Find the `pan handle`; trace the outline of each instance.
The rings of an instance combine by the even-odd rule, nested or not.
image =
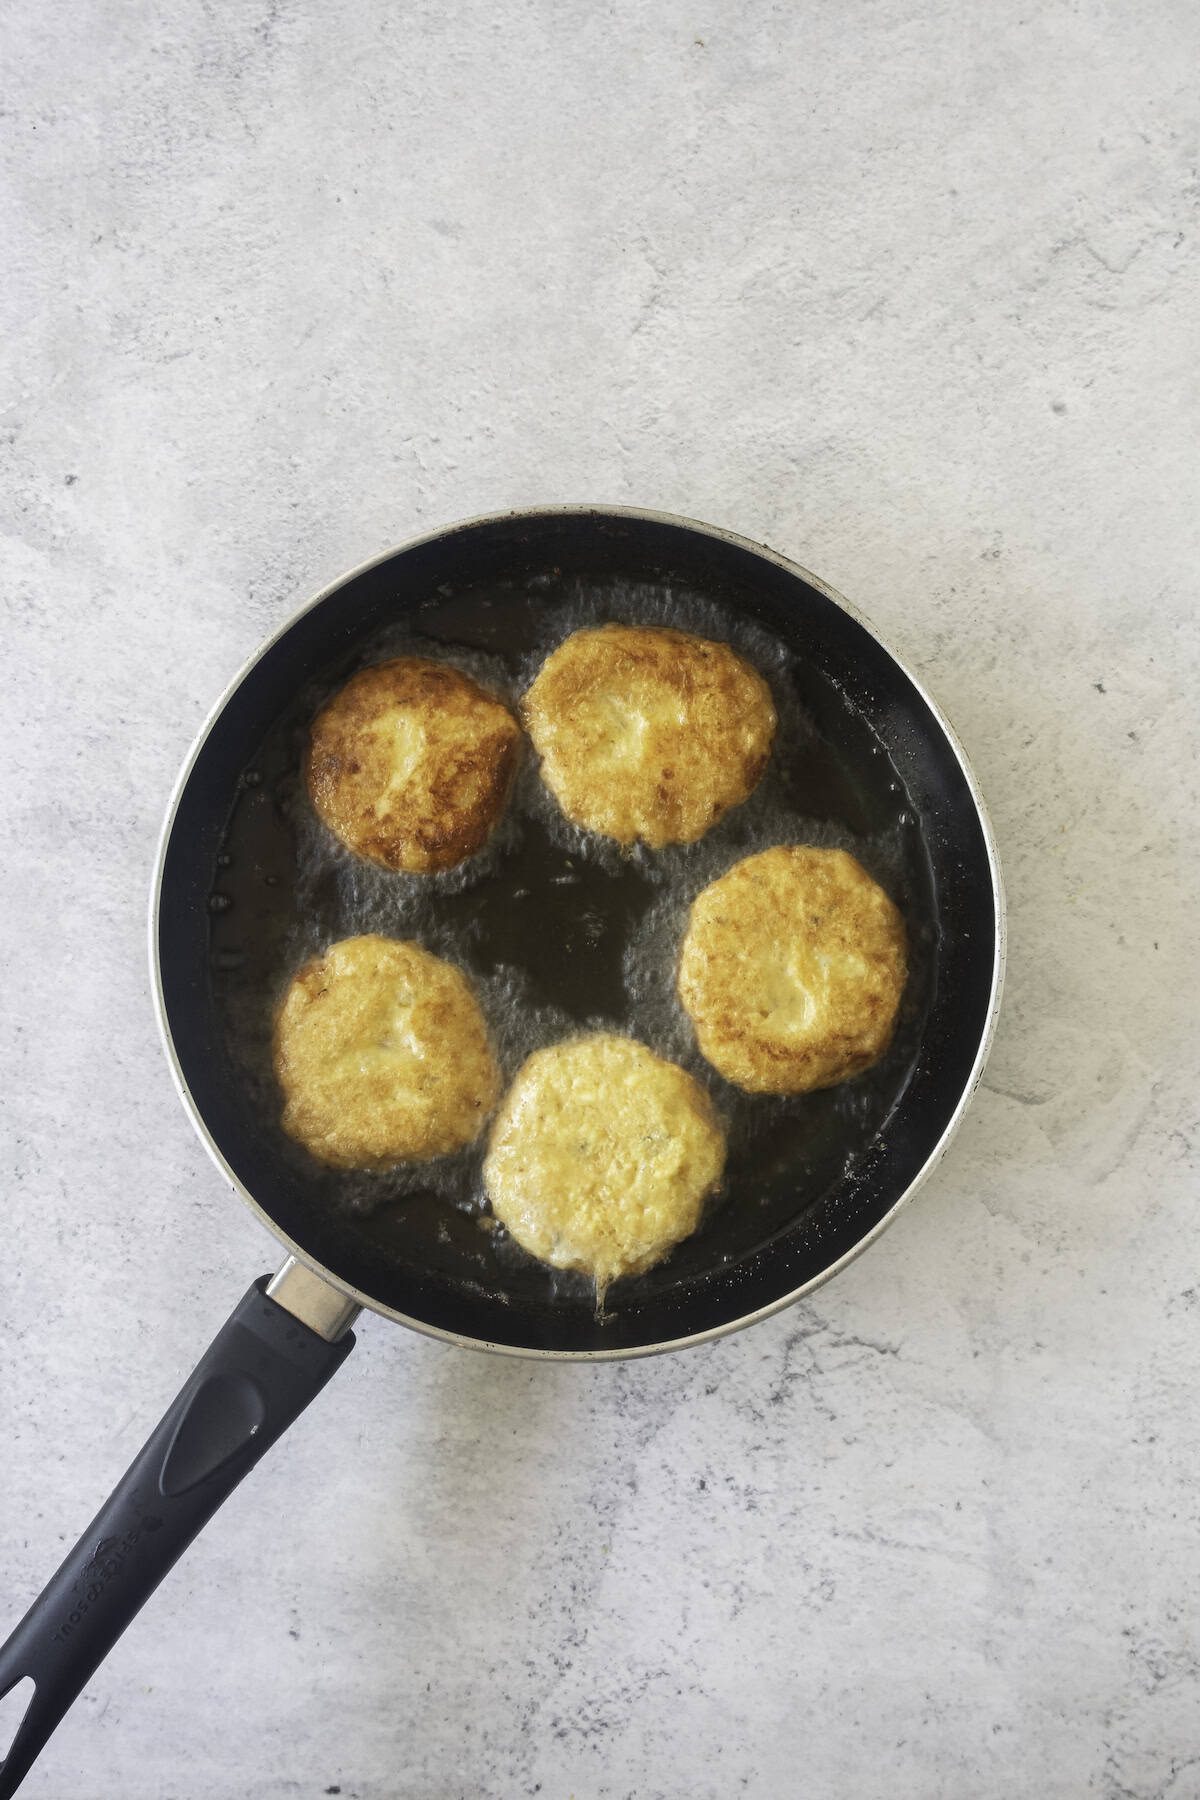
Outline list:
[[[62,1717],[123,1631],[212,1514],[337,1370],[355,1342],[347,1330],[332,1343],[268,1295],[265,1275],[246,1293],[104,1506],[0,1651],[0,1701],[28,1677],[35,1687],[0,1768],[0,1800],[10,1800]],[[344,1307],[343,1328],[357,1308]]]

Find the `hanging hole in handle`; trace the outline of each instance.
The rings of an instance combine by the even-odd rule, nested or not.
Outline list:
[[[0,1770],[2,1770],[35,1696],[36,1685],[32,1676],[23,1676],[0,1699]]]

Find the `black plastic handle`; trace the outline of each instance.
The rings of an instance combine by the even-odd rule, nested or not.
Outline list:
[[[34,1680],[34,1691],[0,1769],[0,1800],[12,1796],[58,1723],[133,1617],[220,1504],[333,1375],[354,1345],[350,1332],[331,1345],[266,1295],[266,1275],[246,1293],[107,1502],[0,1651],[0,1700],[27,1676]]]

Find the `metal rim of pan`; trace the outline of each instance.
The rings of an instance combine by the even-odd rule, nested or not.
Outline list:
[[[155,859],[149,907],[151,993],[172,1079],[192,1125],[216,1166],[261,1222],[298,1262],[349,1301],[446,1343],[503,1354],[551,1360],[607,1361],[651,1355],[714,1341],[782,1311],[842,1271],[882,1234],[934,1170],[955,1134],[982,1075],[994,1035],[1002,993],[1006,950],[1004,892],[995,839],[978,781],[956,733],[936,701],[854,605],[826,583],[780,553],[734,533],[681,516],[630,506],[557,505],[479,515],[417,536],[368,559],[332,581],[302,605],[246,660],[207,715],[186,757],[169,800]],[[991,889],[993,944],[987,996],[973,1058],[959,1073],[961,1087],[957,1101],[924,1159],[880,1216],[845,1250],[814,1275],[742,1313],[679,1336],[631,1345],[578,1349],[496,1341],[454,1330],[392,1307],[329,1268],[283,1228],[235,1171],[210,1126],[186,1076],[176,1045],[165,988],[160,924],[166,866],[173,830],[196,763],[239,690],[266,656],[315,610],[371,571],[420,549],[497,527],[539,524],[558,520],[643,524],[684,533],[729,547],[776,569],[824,597],[870,638],[927,709],[960,772],[981,831]]]

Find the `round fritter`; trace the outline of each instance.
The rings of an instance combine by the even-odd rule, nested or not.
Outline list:
[[[350,679],[323,709],[312,725],[306,772],[308,790],[321,820],[356,854],[387,869],[429,874],[455,866],[483,846],[504,808],[519,754],[520,727],[508,708],[459,670],[424,658],[405,656],[366,668]]]
[[[570,820],[628,846],[640,839],[653,848],[696,841],[730,808],[744,801],[759,782],[768,761],[777,718],[769,689],[762,677],[728,646],[673,629],[612,624],[576,631],[547,659],[525,697],[522,709],[527,729],[542,760],[542,777]]]
[[[680,959],[678,990],[705,1058],[733,1084],[753,1092],[798,1093],[834,1085],[873,1064],[889,1047],[908,969],[905,924],[895,905],[852,856],[839,850],[778,846],[744,859],[700,893],[692,907]]]
[[[647,1270],[697,1227],[704,1199],[719,1182],[724,1165],[725,1143],[707,1094],[686,1072],[630,1038],[601,1034],[563,1042],[533,1053],[521,1067],[494,1123],[483,1176],[494,1213],[523,1247],[543,1262],[592,1275],[600,1291],[618,1277]]]
[[[459,970],[413,943],[367,935],[340,941],[297,971],[285,995],[274,1025],[274,1068],[285,1099],[282,1127],[321,1161],[343,1168],[384,1168],[403,1161],[425,1161],[471,1143],[496,1104],[501,1083],[482,1015],[467,980]]]

